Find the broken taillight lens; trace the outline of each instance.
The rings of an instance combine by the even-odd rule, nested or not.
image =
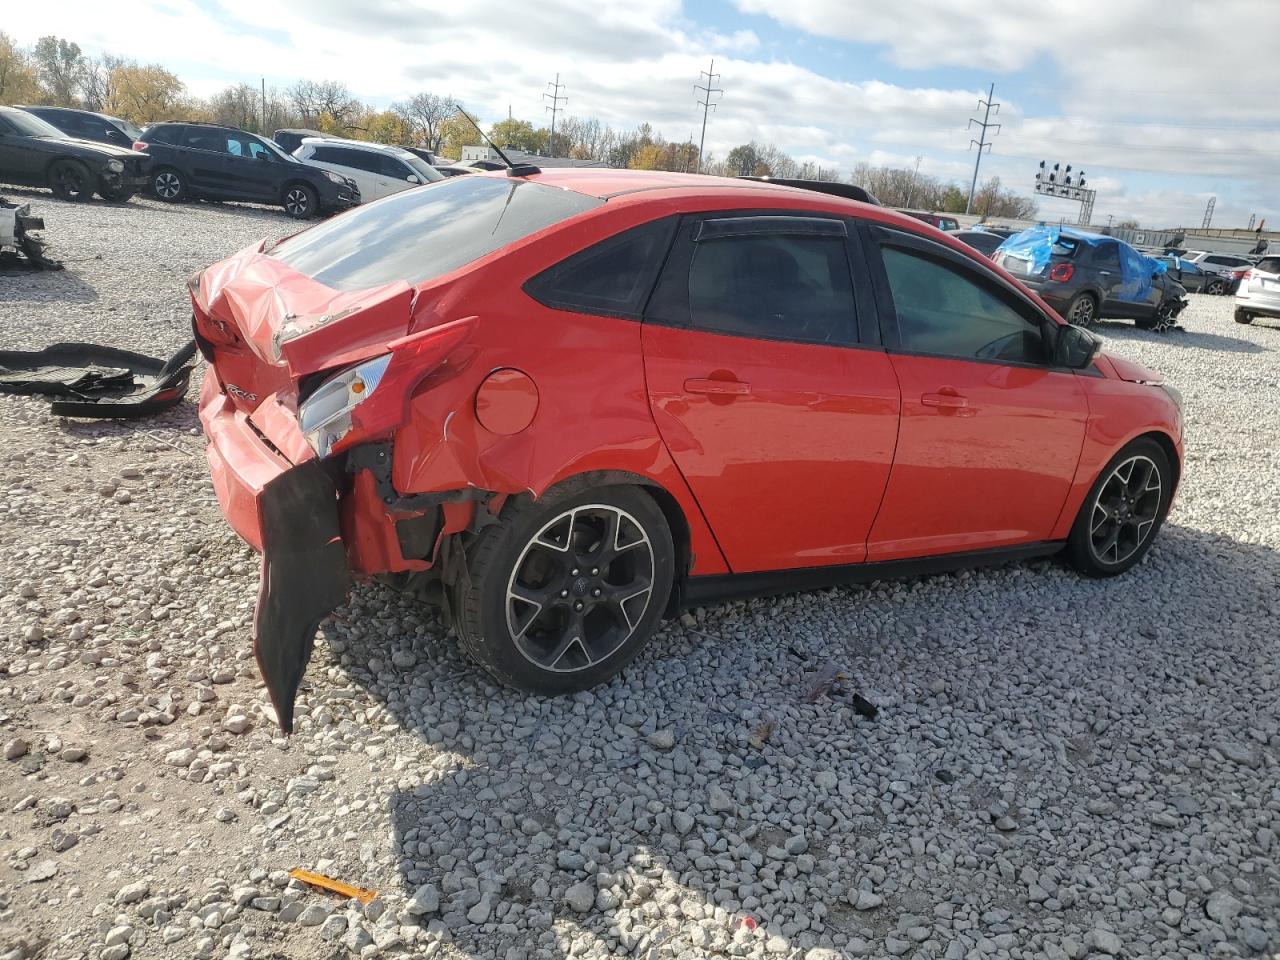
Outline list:
[[[1049,280],[1059,282],[1066,282],[1070,281],[1074,273],[1074,268],[1072,264],[1066,263],[1059,263],[1052,267],[1049,274]]]

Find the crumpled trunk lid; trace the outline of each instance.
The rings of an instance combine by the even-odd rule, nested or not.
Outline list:
[[[345,366],[385,351],[387,343],[405,335],[410,329],[415,290],[402,280],[364,291],[338,291],[316,282],[262,252],[266,243],[260,243],[206,269],[190,283],[196,336],[229,396],[238,408],[250,413],[270,394],[296,389],[298,380],[309,373]]]

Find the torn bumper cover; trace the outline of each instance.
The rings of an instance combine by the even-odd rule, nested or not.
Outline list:
[[[62,264],[44,256],[44,241],[32,235],[32,231],[44,230],[43,218],[31,216],[29,204],[17,204],[0,200],[0,262],[14,255],[5,251],[6,247],[12,248],[25,256],[30,265],[41,269],[62,270]]]
[[[285,471],[266,483],[257,500],[261,538],[263,543],[261,580],[254,621],[254,653],[283,731],[292,733],[296,695],[314,646],[314,635],[322,620],[344,600],[352,582],[340,531],[335,484],[320,463],[312,461]]]
[[[166,361],[113,347],[81,343],[54,344],[40,351],[0,351],[0,393],[54,396],[50,412],[56,415],[74,417],[129,419],[156,413],[174,406],[186,395],[194,366],[195,342],[188,342]]]

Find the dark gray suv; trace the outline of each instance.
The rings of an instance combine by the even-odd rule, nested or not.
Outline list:
[[[1051,305],[1070,323],[1086,327],[1103,318],[1132,319],[1140,329],[1169,328],[1187,303],[1185,289],[1169,276],[1164,267],[1117,238],[1063,228],[1036,227],[1012,236],[999,247],[992,259]]]

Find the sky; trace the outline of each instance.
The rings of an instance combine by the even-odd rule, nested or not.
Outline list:
[[[299,78],[341,80],[357,97],[382,107],[422,90],[456,97],[488,122],[508,115],[545,124],[543,92],[559,72],[569,116],[593,116],[623,129],[647,121],[670,139],[698,138],[701,116],[694,84],[713,58],[722,94],[707,127],[707,150],[720,156],[749,139],[776,144],[796,158],[849,172],[858,162],[904,166],[967,185],[973,173],[975,129],[965,129],[994,82],[1000,128],[980,171],[1030,195],[1038,162],[1072,164],[1098,192],[1093,223],[1132,217],[1148,227],[1200,226],[1209,197],[1216,197],[1213,227],[1244,227],[1253,215],[1280,229],[1280,92],[1279,0],[1163,0],[1075,0],[1068,4],[1015,0],[546,0],[521,3],[415,0],[132,0],[128,17],[99,0],[64,0],[56,5],[8,4],[1,27],[24,45],[51,33],[76,41],[90,55],[108,52],[166,66],[202,97],[238,81],[285,88]],[[1075,220],[1077,203],[1040,197],[1040,216]]]

